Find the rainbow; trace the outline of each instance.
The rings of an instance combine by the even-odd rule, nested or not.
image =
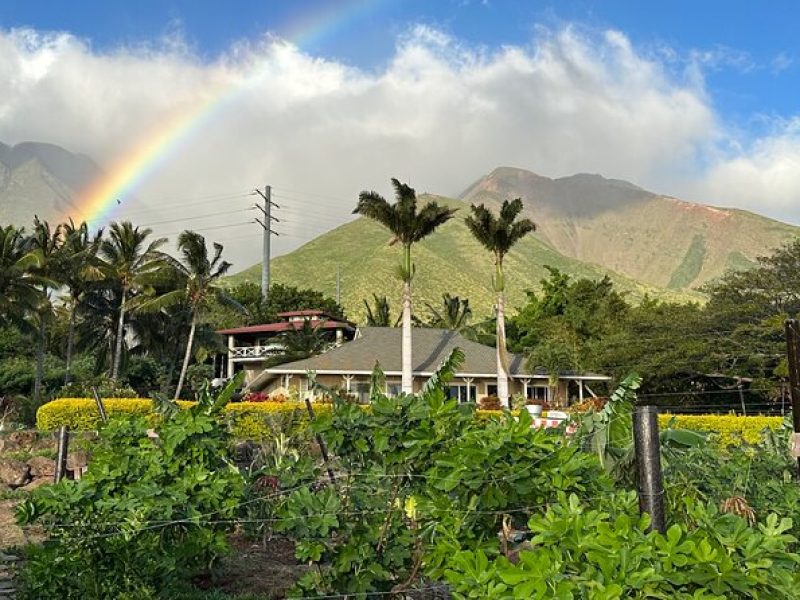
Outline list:
[[[242,93],[261,72],[261,65],[257,65],[248,76],[233,83],[219,88],[188,110],[184,110],[165,118],[126,150],[102,176],[79,193],[73,205],[78,214],[72,216],[97,226],[113,220],[122,202],[131,195],[193,136]],[[386,0],[331,0],[324,8],[317,8],[312,12],[298,17],[289,24],[286,38],[295,45],[302,48],[327,39],[346,26],[373,10]]]

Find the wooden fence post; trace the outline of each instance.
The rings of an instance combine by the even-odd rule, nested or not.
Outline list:
[[[787,346],[787,355],[789,371],[789,384],[791,403],[793,428],[792,451],[796,453],[797,450],[798,434],[800,434],[800,323],[795,319],[789,319],[785,321],[785,327]],[[800,473],[800,456],[798,456],[798,469]]]
[[[99,411],[101,419],[105,425],[108,421],[108,418],[103,401],[96,387],[93,386],[91,389]]]
[[[59,431],[58,440],[56,467],[54,475],[54,479],[55,483],[60,482],[66,474],[67,468],[68,447],[69,439],[69,432],[66,426],[61,426]]]

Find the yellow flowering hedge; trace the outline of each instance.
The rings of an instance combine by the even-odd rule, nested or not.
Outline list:
[[[232,432],[235,438],[257,440],[272,436],[279,431],[294,432],[303,430],[307,426],[308,418],[304,402],[234,402],[227,405],[225,410],[231,424]],[[674,419],[674,427],[718,434],[717,443],[723,447],[738,443],[739,437],[750,443],[757,443],[764,428],[778,429],[784,420],[780,417],[722,415],[681,415],[661,414],[658,419],[663,429]],[[37,413],[37,428],[44,431],[54,430],[63,425],[72,430],[96,430],[100,425],[100,417],[94,400],[87,398],[61,398],[41,406]],[[120,415],[141,415],[154,425],[157,420],[151,400],[143,398],[107,398],[104,403],[109,416]],[[482,421],[498,415],[501,411],[476,410],[477,418]],[[314,409],[317,415],[331,410],[330,404],[314,403]],[[179,406],[186,407],[194,403],[186,401],[178,401]]]
[[[760,441],[762,432],[765,428],[776,429],[780,428],[783,422],[783,417],[759,416],[720,415],[684,415],[660,414],[659,419],[660,428],[664,428],[672,421],[674,427],[718,434],[717,443],[722,447],[738,444],[741,438],[748,443],[756,443]]]
[[[279,430],[297,430],[305,427],[308,419],[305,403],[297,402],[237,402],[228,404],[225,409],[226,414],[230,420],[232,432],[235,438],[257,440],[270,435]],[[100,426],[101,420],[94,400],[86,398],[61,398],[42,405],[37,412],[37,428],[41,430],[53,430],[63,425],[72,430],[96,430]],[[103,400],[109,418],[118,415],[138,415],[144,417],[154,425],[158,418],[153,409],[152,400],[142,398],[109,398]],[[330,410],[330,405],[315,403],[314,408],[317,414]],[[186,408],[194,403],[188,401],[178,401],[179,406]]]
[[[300,402],[231,402],[224,409],[230,421],[232,432],[235,438],[257,440],[273,435],[279,431],[300,431],[306,427],[308,420],[308,414],[304,403]],[[64,425],[73,430],[95,430],[99,428],[101,421],[95,401],[88,398],[60,398],[41,406],[37,412],[37,428],[46,431],[54,430]],[[117,415],[137,415],[145,417],[154,426],[158,418],[153,409],[152,400],[144,398],[108,398],[103,400],[106,410],[110,417]],[[477,417],[482,421],[502,413],[498,411],[477,410]],[[330,404],[314,403],[314,410],[318,415],[332,410]],[[192,405],[190,401],[178,401],[179,406],[186,407]]]

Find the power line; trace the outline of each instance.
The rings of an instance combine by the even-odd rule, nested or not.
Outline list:
[[[246,212],[253,210],[253,207],[245,208],[246,209],[222,211],[187,217],[183,217],[161,221],[138,223],[139,226],[149,226],[188,221],[195,220],[217,216],[239,213]]]

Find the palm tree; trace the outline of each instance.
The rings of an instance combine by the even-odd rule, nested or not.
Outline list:
[[[38,306],[41,300],[41,288],[46,280],[36,270],[40,263],[39,255],[33,251],[30,238],[25,235],[24,229],[10,225],[0,228],[0,323],[18,322]]]
[[[246,310],[234,300],[218,285],[218,281],[225,275],[231,266],[229,262],[222,260],[223,245],[217,243],[213,243],[214,253],[210,259],[204,236],[192,231],[183,231],[178,238],[178,249],[182,256],[180,262],[170,257],[164,257],[174,271],[173,275],[178,283],[176,288],[150,300],[145,300],[139,307],[143,311],[164,309],[183,306],[188,308],[190,315],[190,324],[184,357],[174,398],[178,399],[181,394],[193,348],[195,335],[202,313],[214,304],[224,304],[242,312]]]
[[[164,255],[157,250],[167,241],[163,237],[147,243],[147,239],[153,231],[148,228],[135,227],[128,221],[112,223],[109,229],[109,236],[101,242],[100,253],[105,261],[104,269],[108,278],[120,285],[120,294],[111,378],[115,382],[119,375],[123,345],[127,303],[132,292],[140,290],[144,285],[148,276],[155,275],[159,268],[163,267]]]
[[[302,327],[290,329],[282,333],[278,338],[284,348],[281,353],[271,358],[267,363],[268,367],[304,359],[322,353],[331,346],[332,342],[323,327],[324,320],[312,322],[308,319],[303,322]]]
[[[54,308],[50,297],[51,291],[61,282],[64,268],[64,254],[63,250],[64,238],[62,225],[58,225],[53,229],[47,221],[41,221],[37,216],[34,220],[34,230],[30,240],[31,251],[39,258],[36,270],[40,276],[40,301],[31,316],[37,330],[36,361],[33,396],[37,404],[41,398],[43,378],[44,360],[47,343],[47,327],[54,312]]]
[[[496,317],[497,379],[498,397],[507,406],[509,401],[508,380],[508,364],[506,346],[505,321],[505,280],[503,268],[504,257],[517,242],[537,227],[530,219],[515,220],[524,207],[520,198],[510,201],[504,201],[497,217],[482,204],[471,206],[472,214],[466,217],[465,222],[475,238],[494,255],[495,271],[493,278],[493,288],[497,296],[496,305]]]
[[[396,200],[393,205],[374,191],[364,191],[360,193],[358,205],[353,212],[373,219],[388,229],[394,236],[389,244],[402,243],[402,257],[398,273],[403,284],[402,329],[402,372],[401,383],[402,391],[409,394],[413,392],[412,359],[412,336],[411,332],[412,304],[411,284],[415,270],[412,260],[411,249],[413,244],[420,241],[432,233],[441,225],[452,218],[457,209],[452,209],[430,201],[418,212],[415,190],[392,177]]]
[[[92,283],[103,279],[103,274],[97,254],[99,250],[103,231],[99,230],[95,235],[91,235],[85,221],[77,225],[70,219],[63,225],[64,241],[63,251],[65,267],[63,271],[63,280],[68,290],[69,306],[69,320],[65,366],[65,385],[70,383],[71,375],[71,365],[75,342],[76,321],[79,303],[90,288]]]
[[[425,323],[426,327],[447,329],[455,331],[460,331],[465,328],[472,314],[468,299],[456,296],[452,296],[448,293],[444,293],[442,299],[442,304],[439,308],[427,303],[425,305],[432,314]]]
[[[367,312],[366,319],[366,325],[373,327],[388,327],[392,326],[391,321],[391,310],[387,296],[379,296],[373,293],[373,300],[374,304],[372,306],[365,298],[363,301]]]

